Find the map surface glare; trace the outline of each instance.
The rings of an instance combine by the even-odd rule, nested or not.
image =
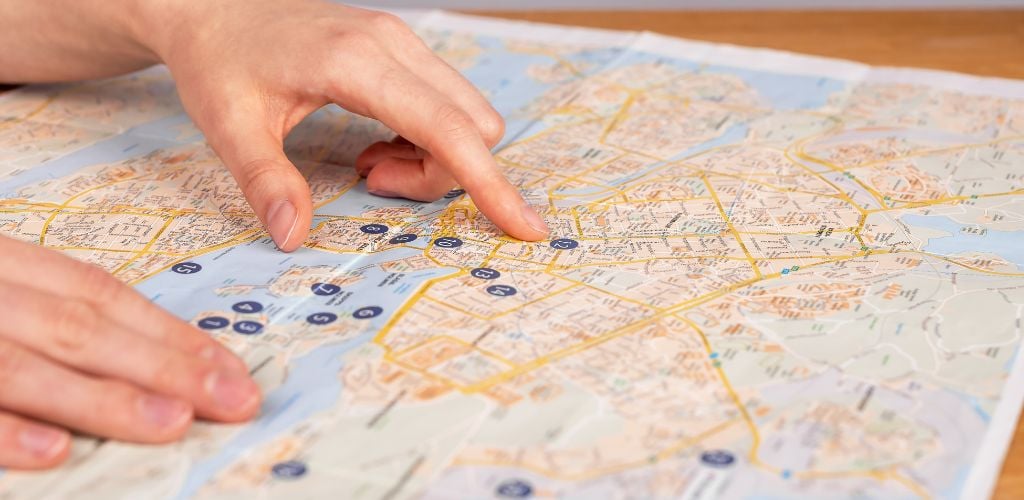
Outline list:
[[[1024,83],[918,70],[884,69],[799,55],[686,41],[642,33],[619,33],[476,19],[435,12],[415,18],[416,29],[438,53],[477,84],[509,122],[496,161],[553,229],[551,240],[529,244],[504,237],[459,189],[434,204],[371,197],[351,166],[360,149],[391,134],[378,123],[328,106],[306,120],[287,138],[286,151],[309,180],[316,209],[309,242],[291,255],[277,252],[230,176],[183,112],[166,69],[157,68],[104,82],[27,87],[0,96],[0,232],[97,264],[244,356],[266,396],[260,417],[244,425],[195,424],[184,441],[159,447],[77,438],[68,465],[43,473],[0,472],[0,498],[208,498],[317,497],[344,498],[767,498],[794,497],[977,498],[991,491],[1024,398],[1019,352],[1024,301]]]

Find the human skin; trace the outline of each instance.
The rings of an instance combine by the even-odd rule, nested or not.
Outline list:
[[[433,54],[403,22],[392,15],[315,0],[219,0],[215,2],[175,0],[0,0],[0,82],[19,83],[68,81],[113,76],[163,62],[171,71],[184,107],[233,176],[280,250],[288,252],[300,247],[308,236],[313,211],[308,185],[283,152],[283,139],[303,118],[329,102],[382,122],[399,134],[394,141],[371,144],[355,162],[371,194],[435,201],[457,184],[466,190],[483,213],[510,236],[533,241],[547,237],[547,226],[500,173],[489,150],[503,137],[503,120],[469,82]],[[52,467],[68,457],[71,431],[136,442],[157,443],[180,439],[195,417],[228,422],[248,420],[259,411],[260,393],[240,359],[199,331],[162,310],[99,269],[45,249],[0,237],[0,299],[6,310],[0,330],[0,467],[32,469]]]

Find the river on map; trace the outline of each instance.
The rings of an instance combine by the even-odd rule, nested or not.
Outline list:
[[[967,228],[976,227],[971,225],[958,223],[946,216],[906,214],[898,218],[908,225],[945,232],[949,235],[929,238],[922,250],[939,255],[948,256],[968,252],[979,252],[997,255],[1024,270],[1024,231],[1002,231],[987,229],[985,234],[970,234],[963,230]]]
[[[268,239],[255,241],[204,255],[190,260],[203,268],[195,274],[179,274],[166,270],[136,287],[159,305],[188,320],[205,311],[230,311],[231,305],[244,300],[260,302],[269,323],[299,321],[311,313],[327,311],[342,315],[364,306],[378,306],[385,312],[372,320],[369,331],[353,339],[323,345],[300,357],[290,360],[287,369],[288,376],[284,383],[267,393],[260,417],[246,426],[213,456],[208,456],[193,464],[180,495],[189,496],[246,452],[273,439],[309,417],[334,405],[343,389],[337,375],[344,366],[344,355],[369,341],[396,309],[426,280],[453,272],[451,268],[434,268],[406,273],[399,280],[385,280],[391,273],[380,270],[379,263],[420,254],[423,249],[399,248],[367,255],[342,255],[303,248],[291,254],[279,253]],[[364,279],[343,288],[343,292],[353,292],[350,297],[338,305],[326,306],[327,296],[277,297],[263,286],[293,266],[311,266],[316,265],[337,265],[340,272],[359,269]],[[218,288],[239,285],[259,285],[243,295],[218,293]],[[425,246],[426,238],[415,242]]]
[[[88,166],[113,163],[143,156],[158,150],[174,148],[201,141],[203,136],[177,137],[192,123],[186,114],[178,114],[134,127],[123,133],[100,141],[71,153],[26,170],[0,183],[0,198],[15,197],[17,192],[21,188],[41,182],[71,175]]]

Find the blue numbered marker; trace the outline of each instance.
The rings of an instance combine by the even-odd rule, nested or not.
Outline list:
[[[192,262],[183,262],[173,265],[171,269],[174,273],[182,274],[193,274],[198,272],[202,270],[202,266],[200,264]]]
[[[328,312],[321,312],[312,314],[307,317],[307,321],[311,324],[318,325],[324,325],[332,323],[338,319],[338,317],[336,314]]]
[[[353,312],[353,317],[357,319],[368,319],[376,317],[383,313],[383,309],[377,306],[368,306],[357,309]]]
[[[388,232],[389,229],[388,226],[381,224],[367,224],[360,227],[361,231],[368,234],[382,234]]]
[[[281,462],[273,465],[271,470],[274,477],[279,479],[283,479],[287,480],[300,478],[307,473],[308,469],[305,463],[294,460],[288,460],[290,461]]]
[[[487,293],[496,296],[502,297],[515,295],[518,292],[515,288],[507,285],[493,285],[486,288]]]
[[[402,234],[394,237],[389,240],[389,244],[401,244],[411,242],[416,240],[419,237],[415,234],[407,233],[409,234]]]
[[[264,306],[260,303],[255,301],[243,301],[237,303],[232,306],[232,309],[236,312],[246,314],[253,313],[257,313],[263,310]]]
[[[453,237],[443,237],[435,239],[434,243],[435,246],[443,248],[456,248],[462,245],[464,243],[461,239]]]
[[[333,295],[337,293],[341,290],[341,287],[337,285],[329,283],[316,283],[311,286],[312,292],[317,295],[322,296],[328,296]]]
[[[729,467],[734,464],[735,460],[734,454],[725,450],[709,450],[703,452],[701,455],[701,462],[708,466],[719,468],[724,468]]]
[[[499,271],[489,268],[482,267],[480,268],[476,268],[470,271],[470,275],[479,279],[492,280],[497,278],[501,276],[501,273]]]
[[[455,189],[450,191],[446,194],[444,196],[445,199],[450,199],[455,198],[464,194],[465,194],[465,190],[461,189]]]
[[[579,246],[579,242],[575,240],[566,238],[561,238],[550,241],[550,246],[555,249],[562,250],[567,250],[576,248]]]
[[[203,329],[209,330],[213,330],[223,328],[227,326],[231,322],[226,318],[218,316],[211,316],[202,319],[197,322],[198,326]]]
[[[246,335],[253,335],[259,333],[263,329],[263,325],[261,323],[253,321],[239,321],[234,324],[233,328],[235,332]]]
[[[499,484],[496,490],[496,495],[501,498],[528,498],[532,496],[533,492],[533,488],[531,484],[521,479],[510,479]]]

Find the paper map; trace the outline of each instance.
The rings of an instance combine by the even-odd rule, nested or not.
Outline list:
[[[245,425],[195,424],[184,442],[152,447],[77,437],[70,462],[53,472],[0,474],[0,498],[780,498],[784,497],[979,498],[991,492],[1024,399],[1020,351],[1024,280],[1024,82],[864,65],[785,53],[687,41],[645,33],[608,32],[489,20],[432,12],[409,18],[429,44],[480,88],[509,122],[496,161],[553,229],[551,240],[528,244],[503,236],[459,189],[434,204],[371,197],[351,166],[362,147],[392,135],[378,123],[327,107],[300,124],[286,142],[289,155],[308,177],[315,203],[314,229],[306,247],[291,254],[278,253],[233,181],[184,113],[167,70],[158,68],[103,82],[27,87],[0,95],[0,231],[99,265],[243,355],[266,394],[260,418]]]

